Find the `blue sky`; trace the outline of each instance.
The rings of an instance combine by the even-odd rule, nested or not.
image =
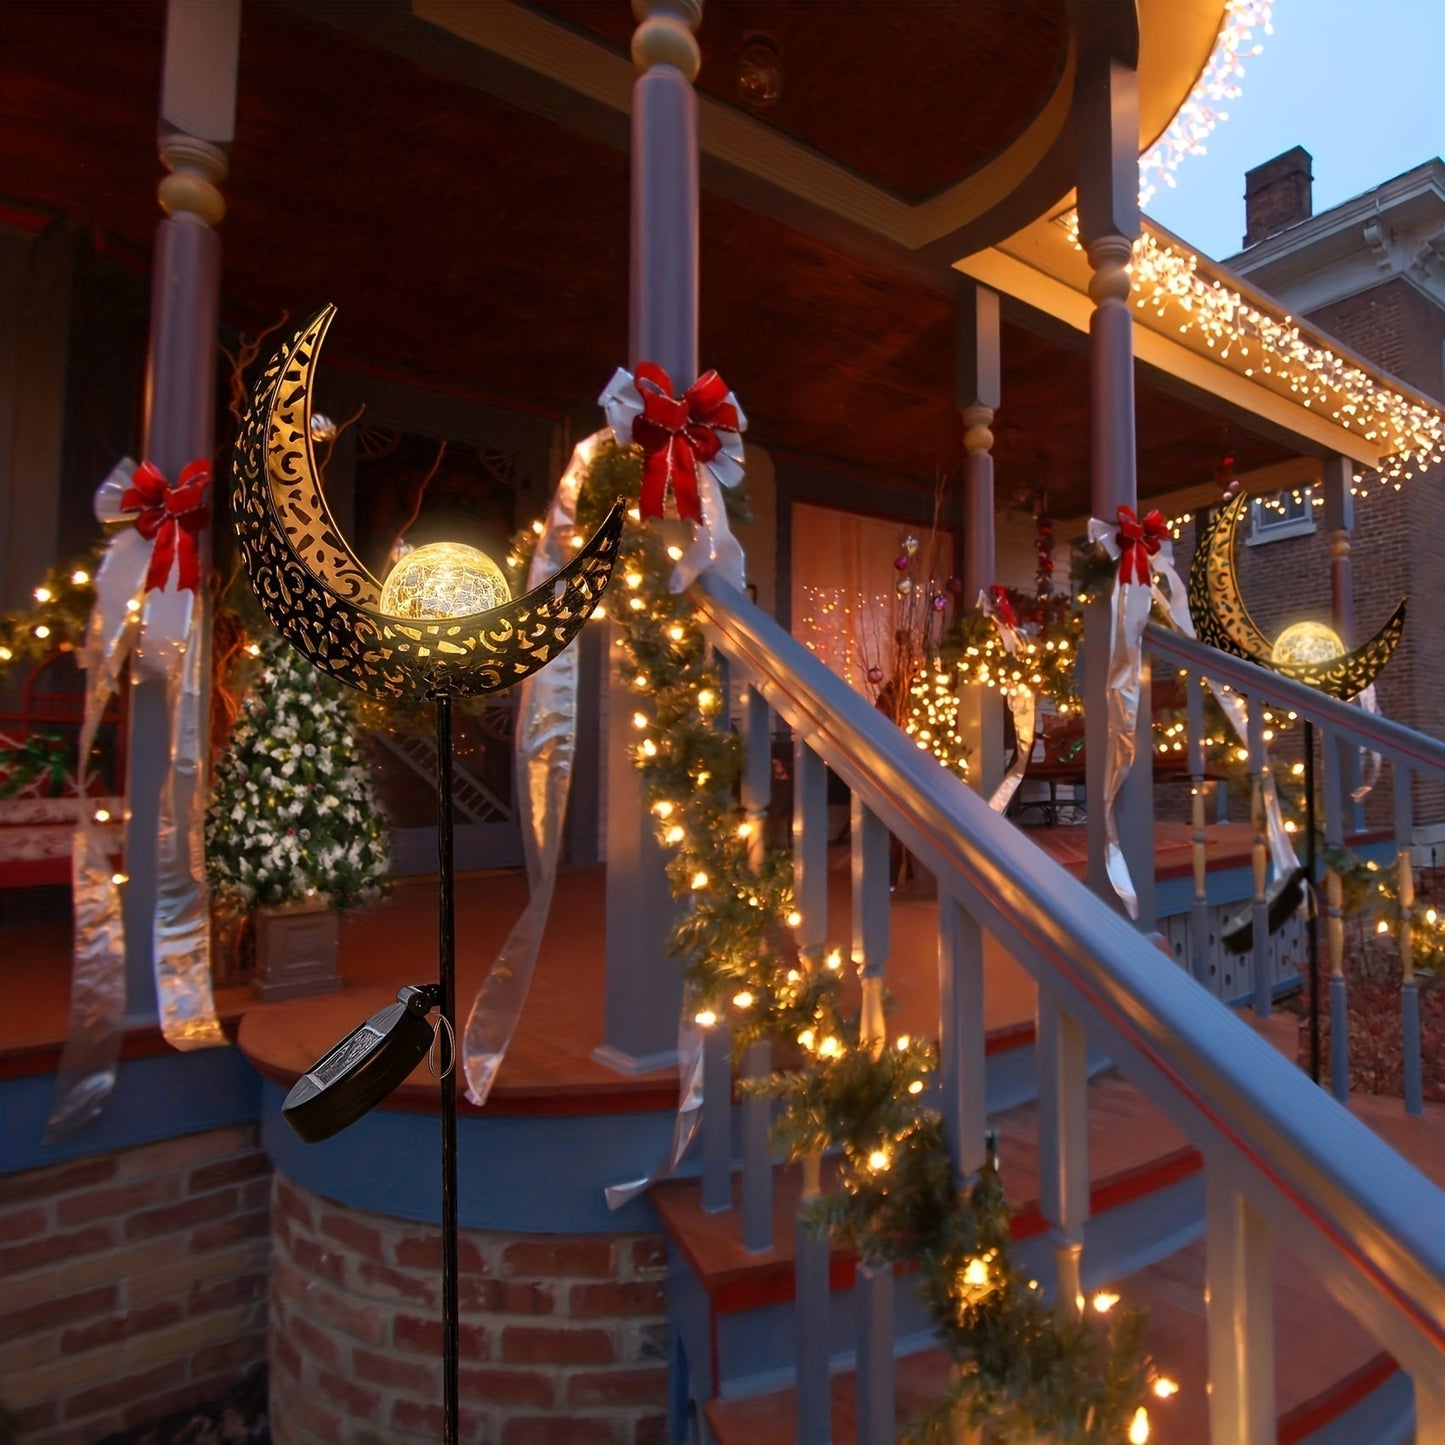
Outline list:
[[[1187,157],[1175,173],[1176,189],[1160,188],[1147,213],[1209,255],[1219,259],[1238,252],[1244,231],[1244,172],[1299,143],[1313,156],[1314,208],[1317,214],[1445,151],[1445,0],[1275,0],[1273,35],[1263,37],[1263,53],[1246,61],[1241,96],[1225,106],[1229,117],[1210,135],[1207,155]]]

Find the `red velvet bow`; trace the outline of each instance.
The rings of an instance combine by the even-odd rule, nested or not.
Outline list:
[[[662,367],[644,362],[637,367],[635,381],[644,409],[634,420],[632,439],[645,453],[639,510],[642,518],[664,516],[665,492],[670,485],[679,515],[701,524],[703,519],[697,483],[697,463],[710,461],[722,450],[718,430],[739,430],[737,407],[728,401],[729,390],[716,371],[705,372],[679,399],[672,394],[673,383]]]
[[[1150,557],[1156,554],[1167,535],[1165,519],[1159,510],[1151,510],[1140,522],[1132,508],[1122,504],[1117,511],[1119,527],[1115,540],[1120,549],[1119,577],[1122,584],[1136,583],[1148,586],[1151,580]]]
[[[161,471],[150,460],[140,464],[119,503],[123,512],[139,511],[135,526],[142,537],[154,543],[145,581],[146,592],[164,588],[175,562],[179,564],[178,590],[196,590],[199,580],[198,533],[209,523],[210,509],[204,497],[211,480],[211,465],[208,459],[197,459],[185,464],[176,487],[170,487]]]
[[[989,599],[998,622],[1014,631],[1018,631],[1018,622],[1015,610],[1005,588],[999,584],[992,584],[989,589]]]

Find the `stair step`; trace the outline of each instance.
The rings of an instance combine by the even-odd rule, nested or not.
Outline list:
[[[1276,1382],[1280,1445],[1406,1445],[1413,1437],[1413,1391],[1409,1380],[1317,1283],[1302,1276],[1283,1251],[1277,1251],[1275,1300]],[[1203,1241],[1175,1253],[1168,1261],[1128,1280],[1128,1303],[1146,1308],[1150,1315],[1146,1341],[1162,1373],[1181,1384],[1178,1396],[1150,1404],[1155,1438],[1170,1445],[1209,1445],[1203,1286]],[[703,1411],[712,1445],[785,1445],[795,1439],[796,1391],[790,1386],[764,1393],[710,1400]],[[895,1416],[899,1434],[939,1400],[949,1384],[951,1365],[945,1350],[929,1346],[897,1359]],[[831,1388],[832,1445],[847,1445],[856,1440],[856,1381],[851,1367],[834,1371]]]
[[[729,1312],[792,1298],[796,1219],[801,1197],[800,1169],[792,1166],[775,1169],[773,1203],[773,1247],[754,1254],[744,1247],[737,1229],[741,1179],[733,1180],[734,1210],[709,1214],[702,1209],[699,1179],[670,1180],[655,1187],[651,1195],[667,1235],[693,1273],[716,1311]],[[1090,1085],[1090,1170],[1100,1211],[1163,1185],[1199,1166],[1182,1133],[1131,1085],[1114,1075],[1103,1076]],[[991,1121],[998,1132],[1000,1165],[1006,1196],[1017,1211],[1015,1227],[1019,1239],[1042,1233],[1047,1227],[1034,1202],[1039,1198],[1038,1149],[1039,1113],[1036,1101],[1003,1112]],[[852,1261],[842,1250],[832,1252],[834,1289],[851,1286]],[[825,1188],[833,1176],[825,1160]]]

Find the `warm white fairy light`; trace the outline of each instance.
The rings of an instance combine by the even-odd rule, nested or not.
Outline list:
[[[936,662],[919,670],[910,685],[908,712],[903,722],[904,731],[913,738],[920,749],[931,753],[941,764],[965,778],[969,775],[965,741],[958,727],[959,699],[954,676]]]
[[[1171,188],[1175,185],[1173,173],[1187,156],[1206,154],[1205,142],[1215,127],[1229,117],[1220,105],[1238,98],[1241,92],[1239,82],[1244,72],[1243,62],[1260,54],[1262,47],[1255,37],[1255,30],[1271,35],[1272,0],[1228,0],[1222,24],[1206,66],[1166,131],[1140,159],[1140,205],[1145,207],[1157,192],[1159,182]]]
[[[1225,361],[1237,352],[1245,375],[1297,400],[1303,406],[1364,437],[1380,454],[1375,476],[1398,491],[1403,483],[1445,459],[1445,417],[1429,404],[1410,399],[1328,348],[1305,336],[1293,316],[1276,317],[1260,309],[1222,281],[1201,275],[1199,257],[1145,231],[1134,244],[1130,275],[1137,309],[1147,309],[1182,335],[1195,337]],[[1059,219],[1078,245],[1078,214],[1072,211]],[[1352,493],[1367,497],[1365,473],[1355,473]],[[1262,505],[1283,512],[1284,496],[1262,499]],[[1187,517],[1175,517],[1168,524],[1175,537]],[[1298,506],[1304,503],[1304,491],[1296,488],[1289,496]],[[1311,496],[1310,505],[1320,505],[1323,499]]]

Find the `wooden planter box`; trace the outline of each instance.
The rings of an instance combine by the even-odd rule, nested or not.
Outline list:
[[[305,903],[257,910],[255,917],[256,941],[256,974],[252,985],[262,999],[269,1002],[335,991],[341,987],[338,953],[339,916],[322,905]]]

